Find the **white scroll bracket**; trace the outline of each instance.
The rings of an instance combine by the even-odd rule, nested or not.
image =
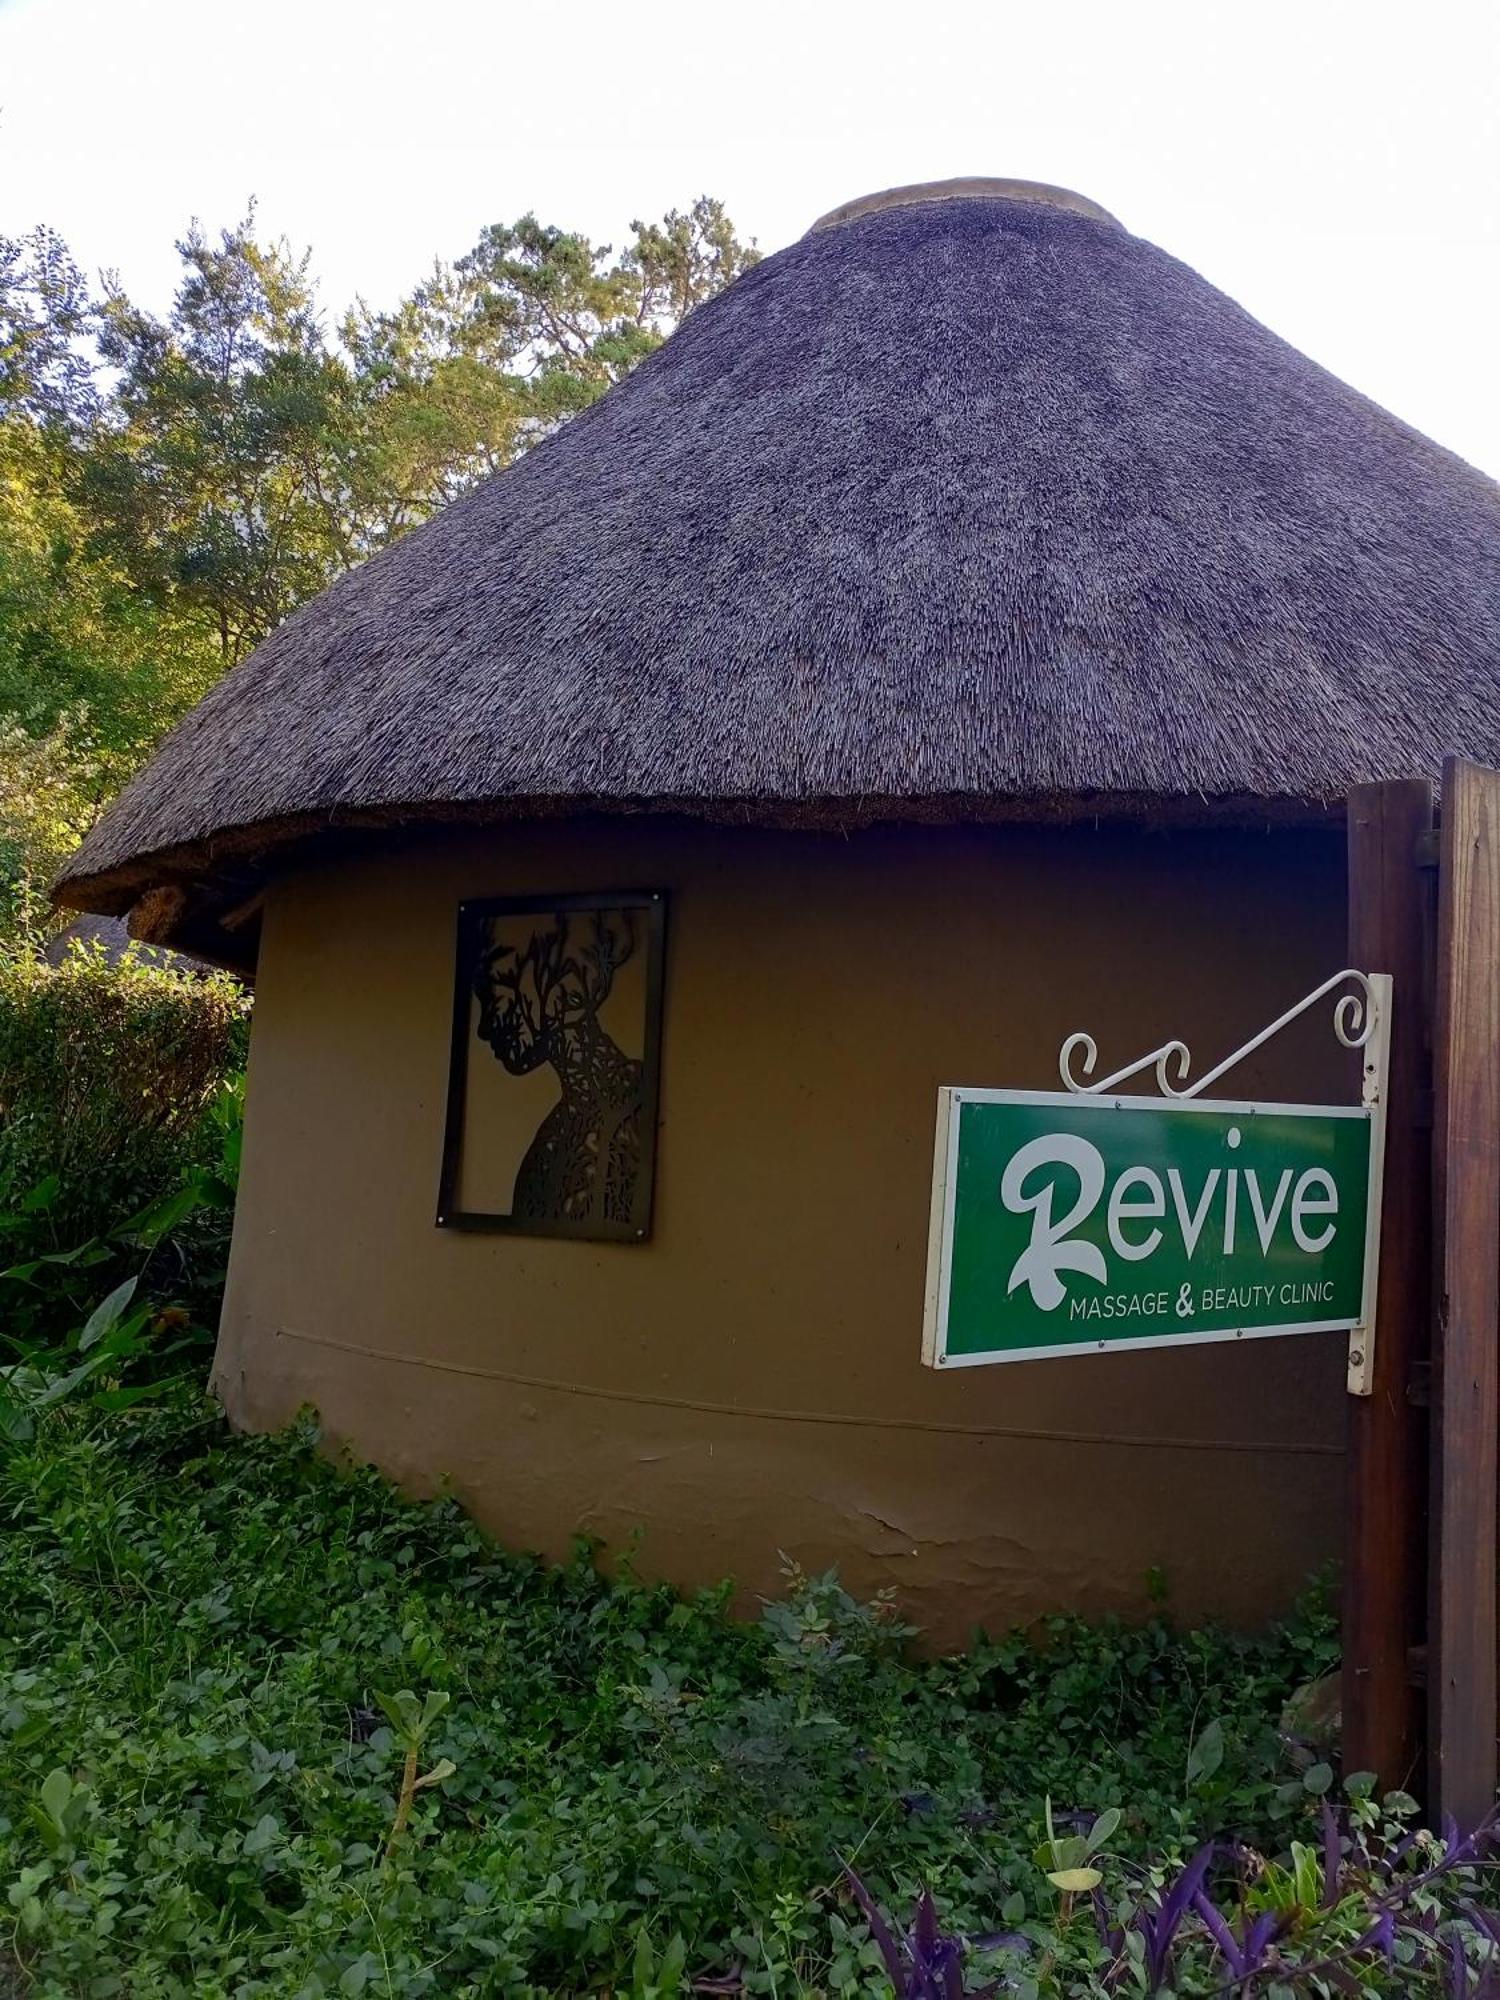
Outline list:
[[[1194,1099],[1328,996],[1337,993],[1332,1020],[1334,1035],[1344,1047],[1362,1052],[1361,1104],[1372,1115],[1362,1319],[1349,1333],[1347,1392],[1362,1396],[1371,1394],[1379,1271],[1380,1230],[1389,1076],[1389,1029],[1392,1005],[1391,975],[1345,968],[1319,985],[1202,1076],[1189,1082],[1192,1059],[1187,1043],[1174,1038],[1097,1082],[1091,1080],[1098,1059],[1095,1038],[1082,1030],[1068,1035],[1059,1052],[1059,1071],[1066,1090],[1081,1096],[1101,1096],[1153,1068],[1157,1089],[1166,1099]]]

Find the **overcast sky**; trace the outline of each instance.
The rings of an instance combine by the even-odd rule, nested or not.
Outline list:
[[[0,0],[0,233],[54,223],[87,269],[116,266],[133,292],[160,307],[174,287],[173,241],[194,214],[217,228],[258,195],[265,228],[311,250],[332,315],[356,293],[386,304],[420,276],[435,253],[461,254],[486,222],[526,212],[615,241],[631,221],[712,191],[767,251],[785,244],[842,199],[905,181],[984,173],[1055,181],[1095,197],[1132,229],[1178,254],[1324,364],[1491,473],[1500,476],[1500,5],[1491,0],[1426,0],[1422,6],[1315,0],[1026,0],[757,4],[517,5],[505,0]]]

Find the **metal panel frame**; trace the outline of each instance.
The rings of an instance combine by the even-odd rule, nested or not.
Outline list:
[[[635,890],[597,893],[537,894],[469,899],[458,904],[449,1070],[436,1225],[447,1229],[600,1242],[644,1243],[651,1235],[654,1199],[665,966],[666,891]],[[539,1220],[456,1208],[455,1201],[461,1169],[471,1002],[472,948],[479,924],[487,915],[539,914],[628,908],[646,911],[647,982],[644,1003],[645,1044],[642,1058],[640,1199],[629,1221],[579,1224],[562,1220]]]

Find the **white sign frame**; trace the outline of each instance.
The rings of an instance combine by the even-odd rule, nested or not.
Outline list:
[[[1191,1056],[1186,1043],[1174,1038],[1096,1083],[1090,1082],[1098,1051],[1092,1035],[1074,1031],[1062,1043],[1058,1064],[1066,1093],[944,1086],[940,1089],[924,1297],[923,1364],[943,1368],[1175,1345],[1213,1344],[1233,1339],[1280,1337],[1302,1332],[1349,1330],[1346,1389],[1357,1397],[1372,1394],[1377,1311],[1393,988],[1391,975],[1347,967],[1329,977],[1201,1077],[1189,1083]],[[1249,1117],[1258,1112],[1300,1115],[1369,1117],[1371,1132],[1361,1316],[1355,1321],[1301,1322],[1272,1327],[1070,1344],[974,1356],[949,1356],[942,1349],[938,1330],[946,1326],[958,1125],[957,1106],[963,1101],[997,1100],[1074,1106],[1090,1097],[1118,1108],[1160,1109],[1165,1104]],[[1203,1099],[1198,1095],[1324,998],[1336,994],[1332,1027],[1339,1043],[1362,1054],[1360,1105],[1336,1106]],[[1159,1097],[1119,1097],[1114,1087],[1154,1067]],[[1082,1077],[1074,1076],[1074,1060],[1081,1064]]]
[[[1168,1099],[1153,1096],[1123,1095],[1097,1099],[1101,1111],[1199,1112],[1253,1119],[1256,1115],[1357,1119],[1371,1123],[1365,1240],[1360,1313],[1331,1319],[1290,1321],[1270,1326],[1069,1342],[978,1354],[950,1354],[945,1350],[961,1108],[964,1103],[1008,1103],[1077,1110],[1088,1094],[943,1085],[939,1091],[925,1290],[922,1365],[943,1370],[1093,1354],[1212,1344],[1322,1332],[1354,1332],[1373,1324],[1377,1292],[1384,1128],[1383,1106],[1327,1105],[1240,1100]]]

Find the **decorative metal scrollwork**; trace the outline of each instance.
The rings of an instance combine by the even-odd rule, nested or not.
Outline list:
[[[1196,1097],[1332,992],[1352,982],[1355,990],[1341,993],[1333,1008],[1333,1028],[1338,1041],[1350,1049],[1361,1049],[1369,1042],[1377,1016],[1369,976],[1355,968],[1344,968],[1317,987],[1208,1072],[1190,1083],[1191,1053],[1185,1042],[1174,1038],[1097,1082],[1090,1082],[1099,1054],[1094,1038],[1084,1030],[1070,1034],[1062,1045],[1058,1062],[1062,1080],[1068,1091],[1081,1095],[1102,1095],[1154,1066],[1157,1087],[1163,1096],[1185,1100]],[[1079,1074],[1074,1073],[1075,1057]]]

